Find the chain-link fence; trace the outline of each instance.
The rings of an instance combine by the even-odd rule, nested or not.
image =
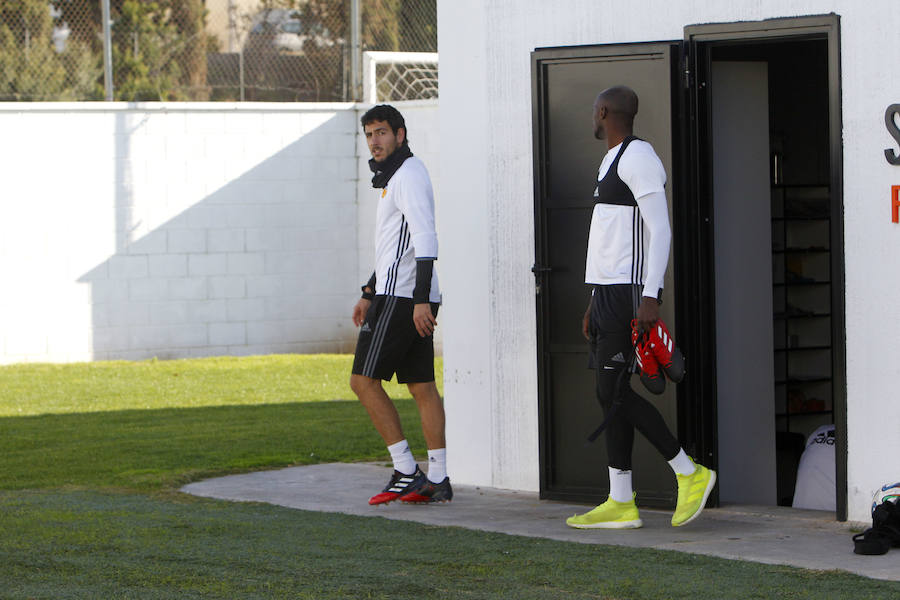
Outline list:
[[[103,0],[1,0],[0,5],[0,101],[56,101],[105,100],[108,89],[116,101],[340,101],[361,99],[362,77],[362,52],[370,51],[405,52],[437,52],[436,0],[110,0],[109,47],[111,86],[105,81]],[[428,85],[436,90],[436,68]]]

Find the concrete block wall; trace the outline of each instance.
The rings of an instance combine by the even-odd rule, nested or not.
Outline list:
[[[358,113],[355,104],[242,104],[0,103],[0,162],[4,170],[0,188],[0,363],[31,361],[61,362],[82,360],[164,358],[285,352],[347,352],[353,349],[357,333],[348,316],[358,294],[361,249],[357,247],[358,140]]]

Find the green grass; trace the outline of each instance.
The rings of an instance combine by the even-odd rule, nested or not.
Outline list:
[[[259,504],[195,499],[176,492],[182,483],[212,475],[317,462],[387,459],[385,448],[347,386],[349,356],[274,356],[162,362],[25,365],[0,368],[0,598],[466,598],[565,599],[883,598],[900,596],[900,585],[834,572],[819,572],[653,550],[585,545],[368,518],[300,511]],[[408,398],[396,402],[414,449],[424,451],[414,403]],[[406,396],[404,388],[391,388],[392,394]]]
[[[164,491],[200,478],[246,471],[312,463],[387,459],[386,449],[369,422],[365,410],[355,400],[286,404],[119,411],[12,418],[0,418],[0,489],[32,489],[68,486],[148,492]],[[424,455],[425,448],[413,400],[396,401],[412,447]]]
[[[117,489],[148,492],[169,490],[203,477],[265,468],[338,461],[380,460],[388,454],[360,404],[354,398],[348,383],[352,357],[344,355],[278,355],[269,357],[223,358],[171,361],[114,362],[62,365],[24,365],[0,368],[0,489],[30,489],[63,486]],[[406,387],[390,382],[385,388],[395,398],[412,449],[422,455],[425,448],[415,408]],[[442,361],[437,361],[438,382]]]
[[[900,586],[834,572],[820,572],[712,558],[677,552],[577,544],[362,517],[300,511],[253,503],[234,504],[208,500],[182,501],[151,496],[80,491],[0,492],[0,579],[3,598],[153,598],[460,599],[706,599],[879,599],[896,597]]]
[[[355,397],[348,385],[353,356],[320,354],[316,355],[281,355],[242,357],[227,357],[166,361],[153,360],[138,362],[113,361],[75,364],[29,364],[0,367],[0,416],[20,416],[170,408],[188,408],[233,405],[252,405],[326,401],[338,399],[350,400]],[[407,388],[394,382],[386,383],[385,390],[394,398],[410,398]],[[435,365],[438,388],[442,391],[442,359],[438,358]]]

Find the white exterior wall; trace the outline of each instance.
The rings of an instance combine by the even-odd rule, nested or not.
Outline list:
[[[900,184],[900,168],[887,165],[882,149],[894,146],[883,125],[883,113],[889,104],[900,102],[900,64],[890,52],[900,28],[900,10],[895,0],[873,0],[864,4],[848,0],[761,0],[729,2],[710,0],[603,2],[592,0],[442,0],[439,4],[439,30],[443,196],[455,198],[453,212],[444,210],[442,279],[453,295],[453,316],[445,320],[445,392],[448,398],[448,462],[457,481],[529,490],[539,488],[534,279],[529,269],[534,255],[530,52],[538,47],[682,39],[685,25],[833,13],[841,15],[842,108],[843,114],[848,407],[848,519],[866,522],[872,493],[879,484],[899,478],[895,462],[884,458],[900,454],[900,407],[895,392],[900,373],[893,342],[900,333],[900,324],[889,306],[900,293],[900,275],[891,267],[900,253],[900,226],[890,222],[889,185]],[[587,128],[590,107],[572,107],[583,111]]]
[[[373,250],[357,248],[358,110],[355,104],[231,104],[17,103],[0,105],[2,179],[0,183],[0,362],[162,358],[290,352],[349,352],[355,345],[356,331],[348,317],[359,293],[360,257]],[[437,133],[433,127],[418,136],[434,154]],[[436,103],[422,103],[414,109],[427,124]]]

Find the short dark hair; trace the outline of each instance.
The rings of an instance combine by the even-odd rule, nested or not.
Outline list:
[[[635,91],[627,86],[619,85],[605,89],[600,93],[598,98],[602,100],[610,111],[622,114],[627,122],[632,122],[638,111],[638,97]]]
[[[383,104],[375,106],[367,111],[361,118],[361,125],[364,127],[369,124],[376,121],[383,121],[388,123],[392,131],[396,136],[398,128],[403,128],[406,134],[404,144],[408,143],[408,130],[403,116],[397,109],[390,105]]]

